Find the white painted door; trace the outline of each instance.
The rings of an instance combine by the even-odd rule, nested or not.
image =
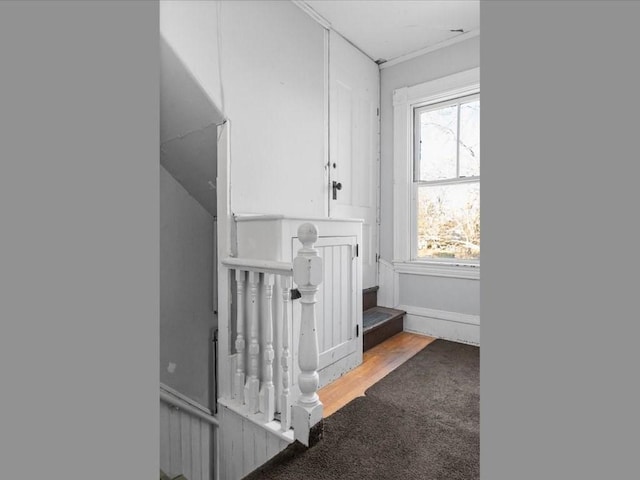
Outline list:
[[[331,218],[363,218],[363,244],[361,248],[363,275],[363,289],[377,285],[377,264],[376,257],[378,249],[377,210],[377,192],[379,181],[379,70],[376,64],[334,32],[330,33],[329,77],[330,126],[329,131],[330,145],[329,154],[329,211]]]
[[[359,364],[361,355],[358,355],[359,337],[362,327],[360,318],[357,314],[356,289],[357,281],[356,236],[345,236],[343,237],[320,237],[315,245],[323,262],[323,281],[317,294],[316,313],[316,322],[319,351],[319,371],[321,387]],[[300,319],[300,302],[293,302],[294,310],[294,319]],[[296,339],[299,335],[299,322],[294,321],[294,333]],[[296,357],[296,379],[299,372]]]
[[[356,348],[356,331],[357,319],[355,313],[355,303],[353,299],[356,293],[355,288],[355,248],[356,242],[355,237],[331,237],[319,239],[315,246],[323,260],[323,283],[317,295],[317,309],[318,337],[320,356],[319,371],[354,352]]]

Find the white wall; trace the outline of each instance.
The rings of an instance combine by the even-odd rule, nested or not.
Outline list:
[[[160,166],[160,381],[205,406],[211,407],[212,375],[212,331],[216,326],[213,309],[213,218],[164,168]]]
[[[234,213],[272,213],[316,217],[326,216],[327,190],[325,179],[325,80],[324,29],[289,1],[258,1],[204,2],[162,1],[160,12],[160,29],[162,35],[214,103],[231,122],[231,208]]]
[[[189,70],[198,83],[218,108],[222,105],[222,94],[220,77],[217,34],[218,8],[218,2],[198,1],[162,1],[160,3],[160,33],[163,38]]]
[[[393,257],[393,146],[393,111],[392,96],[394,90],[402,87],[414,85],[480,66],[479,51],[479,37],[475,37],[468,40],[426,54],[389,67],[381,69],[381,221],[380,253],[382,258],[391,261]]]
[[[183,474],[188,480],[212,480],[218,458],[211,454],[215,451],[216,437],[213,426],[201,418],[183,409],[176,409],[165,401],[161,401],[159,426],[160,434],[160,469],[171,478]],[[165,389],[161,387],[161,391],[168,393]],[[204,413],[211,416],[210,411]]]
[[[411,328],[415,330],[422,324],[435,324],[419,316],[435,312],[441,317],[470,319],[474,322],[479,322],[480,300],[480,280],[399,273],[394,286],[393,273],[387,268],[393,260],[393,108],[392,99],[393,91],[402,87],[414,85],[480,66],[479,47],[481,38],[478,36],[406,61],[381,70],[381,212],[380,253],[383,260],[380,282],[385,284],[381,297],[388,307],[393,303],[412,308],[417,315],[409,315]],[[479,340],[479,331],[471,336]],[[447,332],[449,326],[442,324],[447,328],[438,331]],[[467,335],[469,331],[465,330],[461,335]],[[451,338],[455,340],[465,340],[465,338]],[[470,343],[478,343],[474,339]]]
[[[399,274],[399,289],[398,300],[401,305],[408,305],[418,307],[465,314],[470,315],[479,315],[479,280],[405,274]]]
[[[217,170],[217,125],[223,122],[224,118],[209,97],[169,45],[161,38],[160,45],[160,163],[212,216],[216,216],[216,192],[212,186],[216,184]]]

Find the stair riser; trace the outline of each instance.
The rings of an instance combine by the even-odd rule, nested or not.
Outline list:
[[[377,295],[378,287],[372,287],[363,291],[363,312],[369,309],[377,306]]]
[[[363,340],[363,351],[366,351],[394,335],[403,331],[403,320],[404,316],[399,316],[369,331],[364,333]]]

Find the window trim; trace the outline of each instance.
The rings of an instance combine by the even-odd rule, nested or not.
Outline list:
[[[444,268],[451,267],[452,273],[473,270],[473,275],[479,275],[479,260],[416,258],[417,249],[417,219],[415,213],[417,187],[414,181],[414,109],[421,107],[479,93],[480,89],[479,68],[475,68],[413,86],[396,89],[393,94],[394,114],[394,127],[393,131],[394,145],[393,159],[394,163],[393,182],[394,220],[393,263],[398,266],[410,264],[425,271],[430,269],[436,272],[442,272]],[[466,177],[464,181],[478,181],[478,177]],[[456,183],[462,179],[453,179]],[[405,232],[410,232],[409,237]]]

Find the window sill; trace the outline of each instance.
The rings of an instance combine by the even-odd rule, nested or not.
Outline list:
[[[398,273],[418,275],[480,280],[480,264],[475,264],[453,263],[425,261],[419,261],[415,261],[393,262],[394,270]]]

